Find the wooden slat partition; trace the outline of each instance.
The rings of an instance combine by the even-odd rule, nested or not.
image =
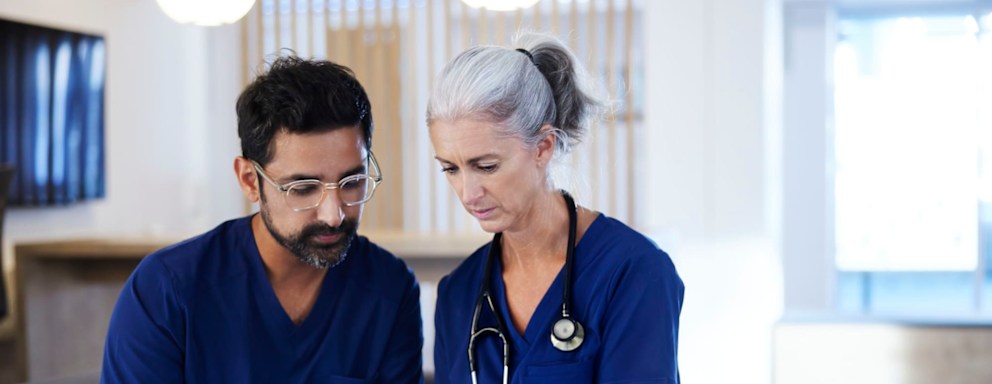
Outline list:
[[[265,41],[264,32],[265,28],[264,13],[264,7],[263,2],[257,1],[255,7],[251,12],[255,12],[255,24],[246,28],[254,33],[251,35],[246,35],[241,38],[248,40],[250,36],[256,39],[255,44],[256,50],[253,56],[246,57],[245,62],[246,70],[244,71],[246,75],[244,79],[246,86],[261,70],[265,60],[260,60],[265,54]],[[245,24],[251,24],[246,20],[251,20],[250,13],[242,23]]]
[[[463,209],[434,162],[423,111],[434,79],[446,62],[463,50],[475,44],[508,45],[520,30],[544,31],[555,35],[571,46],[609,100],[619,102],[618,114],[593,123],[583,145],[577,147],[572,158],[573,178],[579,181],[562,187],[574,189],[581,203],[636,225],[634,181],[641,143],[636,140],[644,114],[635,109],[635,100],[643,93],[634,82],[642,65],[636,65],[640,29],[636,13],[641,4],[634,0],[542,0],[530,9],[507,12],[475,10],[457,0],[259,0],[252,12],[242,22],[242,45],[246,84],[277,55],[287,55],[283,48],[318,58],[326,58],[352,68],[368,92],[373,105],[375,125],[373,148],[383,170],[386,181],[366,207],[362,230],[422,234],[478,234],[478,225]]]
[[[552,34],[556,35],[560,35],[560,24],[559,1],[551,0],[551,9],[549,17],[550,19],[550,30]]]
[[[275,0],[274,8],[274,25],[273,32],[276,49],[276,51],[280,51],[283,46],[281,36],[282,38],[282,21],[281,23],[282,15],[282,8],[281,4],[283,0]],[[283,54],[280,52],[272,52],[278,54]]]
[[[296,0],[286,0],[289,2],[290,14],[289,16],[290,20],[289,26],[290,30],[290,47],[296,51],[300,46],[298,38],[298,26]]]
[[[600,121],[593,121],[591,125],[586,140],[591,142],[587,147],[590,168],[587,173],[590,177],[591,189],[591,195],[590,199],[596,208],[609,212],[607,208],[602,205],[603,199],[600,192],[609,183],[604,176],[602,163],[597,137],[600,126]],[[598,52],[599,21],[596,0],[590,0],[588,4],[587,17],[587,28],[591,29],[587,34],[586,46],[588,51],[587,68],[593,76],[600,76],[601,72],[599,63]]]
[[[509,44],[509,37],[506,32],[506,28],[505,12],[496,12],[494,16],[494,21],[493,38],[492,43],[499,45],[505,45]]]
[[[624,37],[623,41],[625,54],[625,64],[623,72],[625,89],[624,96],[624,121],[625,125],[626,153],[625,163],[626,177],[625,183],[626,191],[624,203],[627,220],[632,223],[637,221],[634,208],[636,182],[635,177],[637,168],[640,164],[634,158],[635,151],[631,150],[635,147],[635,125],[634,102],[632,89],[632,68],[634,57],[634,15],[632,11],[634,4],[633,0],[626,0],[624,18]]]
[[[606,43],[602,45],[606,47],[606,85],[611,97],[615,99],[617,95],[613,93],[617,88],[616,75],[616,12],[613,6],[613,0],[606,0]],[[616,116],[611,116],[606,119],[607,124],[606,130],[600,137],[606,136],[606,154],[599,160],[607,165],[606,179],[610,185],[620,185],[617,181],[617,170],[622,169],[616,164],[617,158],[614,154],[616,150],[617,127],[616,122]],[[616,190],[612,188],[601,189],[606,196],[606,203],[610,211],[617,212]]]

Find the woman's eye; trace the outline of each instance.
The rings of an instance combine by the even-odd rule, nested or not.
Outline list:
[[[491,173],[497,170],[498,166],[498,165],[494,164],[490,165],[481,165],[481,164],[476,167],[480,170],[487,173]]]
[[[455,167],[442,167],[441,172],[444,173],[448,174],[452,174],[457,171],[457,168]]]

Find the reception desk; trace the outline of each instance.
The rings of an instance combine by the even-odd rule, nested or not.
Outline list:
[[[99,371],[107,324],[121,287],[142,257],[170,243],[169,241],[137,241],[79,240],[14,245],[16,302],[15,325],[15,369],[17,381],[38,381]]]
[[[992,325],[984,321],[951,321],[947,319],[936,321],[832,316],[823,318],[787,319],[774,326],[774,384],[910,384],[951,383],[967,384],[992,383]]]
[[[15,332],[13,336],[14,363],[0,369],[13,369],[14,382],[34,382],[66,377],[97,377],[101,366],[104,341],[110,316],[124,282],[145,255],[173,243],[172,239],[110,240],[91,239],[15,244]],[[378,233],[367,236],[373,241],[403,258],[414,271],[424,287],[425,310],[433,311],[433,284],[457,265],[460,260],[488,240],[481,236],[419,236],[404,234]]]

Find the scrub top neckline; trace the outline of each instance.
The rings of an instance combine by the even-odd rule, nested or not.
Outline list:
[[[564,274],[564,266],[558,271],[554,280],[547,290],[533,313],[523,334],[518,331],[514,325],[509,312],[504,282],[502,276],[502,265],[501,258],[497,257],[495,261],[491,281],[495,282],[494,292],[497,300],[498,309],[507,326],[512,345],[512,353],[511,358],[513,367],[528,354],[534,341],[539,342],[544,341],[550,343],[548,336],[541,332],[550,328],[550,324],[558,319],[561,306],[561,296]],[[603,213],[599,213],[576,244],[573,266],[573,279],[577,279],[579,275],[577,267],[579,257],[584,249],[583,244],[587,244],[593,241],[598,233],[597,229],[604,217]]]
[[[341,280],[338,276],[346,263],[347,259],[338,265],[328,270],[323,280],[317,297],[310,312],[299,325],[295,324],[282,306],[269,280],[259,251],[255,241],[255,237],[250,224],[248,225],[244,255],[248,258],[248,263],[254,276],[255,284],[251,284],[254,288],[262,316],[265,321],[273,330],[277,330],[288,336],[294,336],[298,334],[306,335],[308,330],[327,320],[330,310],[334,305],[338,296],[332,287],[341,284],[332,284],[331,280]],[[352,240],[352,246],[347,253],[350,253],[356,241]],[[250,219],[245,222],[250,223]]]

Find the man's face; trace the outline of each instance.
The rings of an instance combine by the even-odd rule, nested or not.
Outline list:
[[[261,196],[260,211],[264,224],[276,241],[301,260],[317,268],[330,268],[343,261],[357,230],[363,209],[362,205],[348,207],[340,200],[337,189],[326,189],[321,203],[315,208],[295,212],[285,201],[285,194],[260,178],[261,184]],[[284,185],[292,181],[314,179],[324,182],[336,182],[349,175],[366,173],[368,153],[364,146],[364,139],[359,127],[346,127],[318,133],[293,134],[280,131],[274,137],[273,158],[263,169],[278,185]]]

